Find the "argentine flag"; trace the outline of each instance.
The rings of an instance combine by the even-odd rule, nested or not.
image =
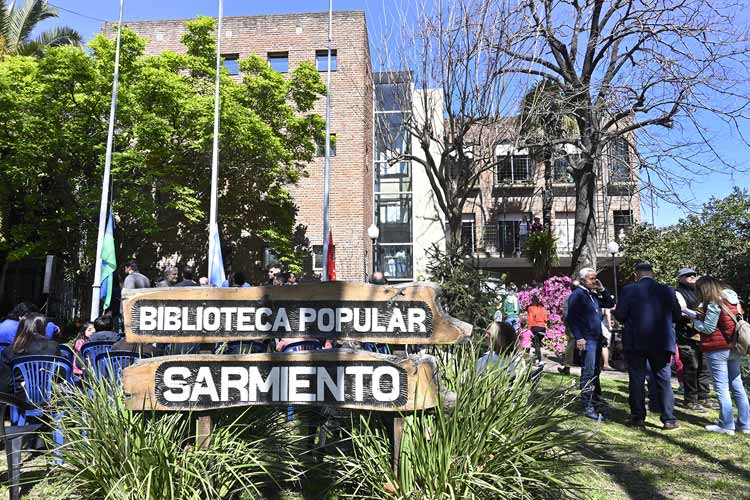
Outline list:
[[[110,305],[113,287],[113,276],[116,268],[114,233],[114,224],[112,211],[110,210],[103,241],[101,258],[102,262],[100,289],[100,298],[104,299],[103,306],[103,310],[106,310]]]
[[[217,287],[221,287],[226,279],[224,269],[220,243],[219,233],[217,224],[212,223],[210,227],[209,242],[209,285]]]

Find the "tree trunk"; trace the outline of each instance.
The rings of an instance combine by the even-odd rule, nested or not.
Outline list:
[[[586,165],[582,171],[576,172],[575,178],[576,198],[575,226],[574,235],[574,245],[571,262],[571,273],[575,274],[584,267],[596,268],[597,261],[596,254],[597,243],[596,239],[595,194],[596,178],[592,165]]]
[[[551,152],[545,155],[544,164],[544,187],[542,201],[543,201],[542,210],[542,220],[544,228],[548,233],[552,233],[552,212],[554,195],[553,192],[553,164],[551,158]]]
[[[447,247],[454,245],[458,245],[461,243],[462,213],[458,210],[451,210],[451,212],[448,216],[448,229],[446,233],[447,239]]]

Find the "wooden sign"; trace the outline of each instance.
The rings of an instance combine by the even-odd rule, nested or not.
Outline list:
[[[362,351],[338,349],[334,350],[287,353],[237,355],[187,355],[145,359],[125,369],[123,381],[128,407],[134,410],[164,410],[195,411],[254,405],[315,405],[377,411],[408,411],[420,408],[432,408],[437,402],[437,391],[435,381],[435,361],[432,356],[414,355],[402,358]]]
[[[392,286],[339,281],[335,282],[303,284],[295,286],[273,286],[242,288],[191,287],[186,288],[141,289],[129,293],[123,307],[127,342],[186,343],[201,343],[278,338],[322,338],[343,341],[360,341],[396,344],[451,344],[465,341],[471,333],[472,326],[444,314],[437,300],[439,287],[426,283],[414,283]]]

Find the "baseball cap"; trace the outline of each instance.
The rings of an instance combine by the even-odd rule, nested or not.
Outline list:
[[[693,274],[697,274],[697,273],[694,269],[690,268],[683,268],[678,271],[678,278],[686,275]]]
[[[635,271],[638,272],[646,271],[647,272],[653,272],[653,268],[652,264],[646,262],[642,262],[635,265]]]

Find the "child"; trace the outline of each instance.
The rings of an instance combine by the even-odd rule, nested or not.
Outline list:
[[[542,339],[545,337],[548,318],[547,313],[538,296],[534,295],[532,298],[532,304],[527,308],[528,320],[528,328],[531,332],[533,334],[531,339],[535,350],[536,363],[538,364],[542,363],[542,356],[541,351]]]
[[[80,328],[74,344],[74,350],[76,355],[73,362],[73,372],[74,376],[81,377],[84,370],[77,365],[81,349],[86,342],[88,342],[90,338],[96,331],[94,325],[91,321],[86,321]]]

